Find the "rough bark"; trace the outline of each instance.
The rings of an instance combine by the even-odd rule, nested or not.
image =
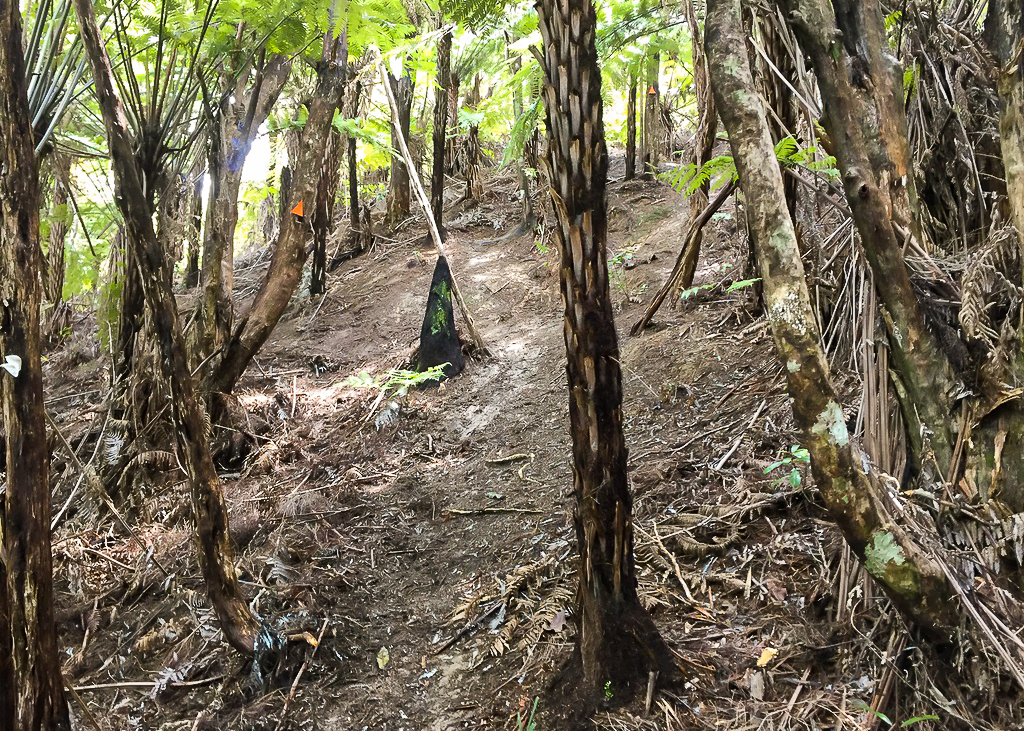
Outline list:
[[[115,200],[124,219],[130,249],[135,251],[146,298],[153,314],[163,376],[171,383],[172,409],[178,452],[189,478],[199,546],[197,552],[209,595],[227,641],[242,653],[251,654],[260,631],[260,623],[249,607],[235,571],[227,511],[221,486],[209,449],[202,408],[196,394],[187,360],[184,338],[172,290],[171,272],[165,265],[165,257],[153,227],[153,209],[144,194],[141,174],[136,164],[132,141],[122,103],[117,93],[108,55],[102,41],[91,0],[74,0],[84,50],[92,70],[95,94],[101,111],[110,150],[115,183]]]
[[[446,95],[451,79],[452,32],[450,28],[443,32],[438,42],[437,53],[437,81],[435,89],[432,148],[433,152],[430,195],[431,199],[431,211],[436,225],[443,238],[445,233],[442,223],[443,203],[445,180],[445,160],[448,119],[448,102]]]
[[[219,366],[204,383],[205,389],[216,394],[229,394],[253,358],[275,327],[297,287],[307,255],[305,244],[310,233],[310,227],[306,220],[286,212],[281,220],[269,270],[247,316],[237,323],[225,348],[225,354]],[[291,177],[293,184],[287,195],[282,188],[283,211],[291,211],[301,201],[305,210],[312,209],[320,171],[323,166],[334,114],[344,80],[344,60],[335,47],[324,54],[328,57],[320,64],[316,89],[312,98],[298,153]]]
[[[637,138],[636,120],[637,110],[637,87],[638,81],[632,73],[629,78],[629,88],[627,102],[626,122],[627,126],[626,137],[625,169],[624,180],[632,180],[636,174],[636,158],[637,152],[636,148]]]
[[[202,274],[203,293],[196,328],[194,355],[197,362],[204,360],[227,339],[233,319],[232,303],[234,234],[238,217],[238,200],[244,164],[260,126],[268,117],[290,73],[291,61],[283,56],[274,56],[268,62],[262,52],[254,66],[224,71],[221,82],[220,97],[208,125],[209,139],[207,155],[210,189],[203,249]]]
[[[948,419],[956,386],[947,360],[926,324],[903,257],[904,233],[918,250],[923,250],[914,181],[909,159],[898,67],[886,51],[881,11],[876,0],[835,0],[831,5],[825,0],[786,0],[792,27],[804,51],[809,55],[822,94],[826,130],[833,142],[849,205],[884,309],[892,360],[908,396],[900,402],[917,470],[923,470],[927,477],[943,479],[952,461],[954,441]]]
[[[342,145],[342,136],[332,125],[328,135],[324,166],[321,171],[311,223],[313,231],[313,246],[311,260],[311,272],[309,290],[311,296],[323,295],[327,290],[326,283],[328,265],[327,258],[327,242],[333,228],[335,204],[340,183],[340,172]]]
[[[386,223],[392,228],[410,215],[411,205],[410,173],[401,156],[392,156],[391,170],[387,203]],[[399,122],[397,127],[392,122],[392,147],[398,148],[398,134],[402,135],[408,141],[410,134],[412,100],[413,102],[413,79],[408,73],[397,79],[389,73],[387,81],[397,101]]]
[[[852,442],[830,378],[804,276],[793,224],[786,207],[781,172],[776,162],[763,104],[754,90],[740,17],[740,0],[711,0],[708,4],[705,44],[716,103],[727,132],[747,204],[748,226],[763,278],[766,310],[780,360],[785,364],[788,388],[801,443],[810,451],[813,476],[831,515],[866,568],[905,614],[929,627],[954,625],[959,611],[943,571],[917,541],[923,539],[896,521],[885,484],[878,474],[862,472],[859,451]]]
[[[0,317],[0,353],[9,360],[11,356],[21,357],[20,374],[0,373],[0,385],[6,441],[6,486],[0,506],[0,629],[0,652],[4,652],[0,667],[0,727],[14,731],[45,731],[71,729],[65,700],[54,619],[50,519],[49,460],[45,425],[40,351],[41,255],[39,244],[39,184],[28,105],[20,10],[14,0],[0,0],[0,141],[0,291],[3,307]]]
[[[626,474],[627,452],[623,431],[621,371],[609,289],[606,248],[607,228],[605,189],[608,163],[602,116],[601,81],[595,46],[595,12],[591,0],[541,0],[535,4],[543,43],[544,96],[549,143],[546,163],[551,184],[550,194],[557,221],[554,231],[561,258],[560,283],[564,307],[564,339],[566,344],[570,423],[573,445],[574,519],[580,557],[576,615],[579,625],[575,654],[584,678],[579,691],[593,699],[609,681],[617,703],[645,685],[649,671],[669,671],[668,650],[648,614],[639,603],[633,553],[632,502]]]
[[[347,150],[350,233],[352,242],[357,250],[362,250],[368,247],[368,237],[372,237],[368,227],[361,226],[358,173],[357,141],[355,137],[348,137],[347,142]],[[355,74],[355,70],[351,69],[348,74],[347,91],[345,104],[347,109],[345,113],[348,118],[354,119],[358,116],[359,102],[362,84]]]

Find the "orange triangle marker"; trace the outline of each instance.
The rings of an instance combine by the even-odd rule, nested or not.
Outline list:
[[[302,217],[304,213],[304,208],[302,199],[294,207],[290,212],[298,217]]]

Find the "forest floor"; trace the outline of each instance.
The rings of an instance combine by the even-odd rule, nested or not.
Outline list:
[[[222,642],[195,560],[185,487],[178,476],[155,473],[138,485],[129,518],[146,550],[105,512],[74,508],[61,518],[54,545],[59,630],[67,680],[93,716],[80,722],[105,729],[340,729],[390,731],[525,728],[535,698],[542,718],[545,682],[571,652],[575,552],[562,320],[555,247],[536,247],[532,236],[478,246],[519,222],[510,178],[494,180],[484,204],[465,213],[448,212],[451,267],[492,353],[440,387],[413,390],[404,398],[346,385],[350,377],[404,366],[417,341],[435,256],[416,217],[367,254],[347,262],[330,276],[327,296],[295,302],[237,391],[243,430],[258,437],[251,455],[223,473],[243,585],[259,614],[290,639],[258,672]],[[686,685],[671,691],[656,686],[652,704],[614,709],[616,678],[608,678],[609,709],[594,721],[606,729],[865,728],[890,637],[859,632],[868,603],[799,460],[765,471],[793,447],[791,412],[766,322],[750,314],[750,289],[726,290],[742,277],[747,242],[729,207],[708,228],[695,283],[707,286],[673,308],[666,303],[645,333],[631,338],[627,331],[670,272],[689,218],[689,203],[661,182],[614,182],[609,189],[611,270],[620,341],[641,595],[678,659]],[[92,344],[96,325],[83,315],[69,344],[50,354],[46,372],[50,413],[72,442],[97,430],[107,364]],[[68,499],[81,471],[56,454],[55,512]],[[266,262],[237,273],[241,308],[261,279]],[[399,406],[390,419],[379,416],[392,400]]]

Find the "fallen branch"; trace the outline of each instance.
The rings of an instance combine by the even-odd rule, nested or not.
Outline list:
[[[737,187],[736,181],[730,181],[691,223],[687,231],[681,250],[674,267],[666,282],[649,305],[640,319],[631,327],[630,334],[636,336],[644,330],[663,303],[670,291],[674,289],[684,289],[692,285],[702,234],[703,227],[718,210]]]
[[[420,181],[418,173],[399,123],[397,103],[390,85],[383,59],[379,63],[379,68],[392,113],[392,121],[404,163],[409,173],[410,180],[418,201],[423,209],[431,236],[439,255],[448,259],[435,221],[432,214],[430,205]],[[462,314],[471,338],[478,351],[482,354],[488,354],[489,352],[482,337],[476,328],[473,318],[466,304],[453,272],[451,276],[453,294]],[[451,263],[449,259],[449,268],[451,271]]]

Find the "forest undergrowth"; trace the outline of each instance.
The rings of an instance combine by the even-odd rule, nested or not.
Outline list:
[[[54,563],[59,639],[75,716],[100,729],[509,729],[548,728],[559,710],[545,707],[545,684],[572,650],[575,559],[561,310],[554,249],[530,236],[478,245],[517,218],[512,179],[492,178],[481,207],[446,213],[451,264],[492,356],[470,360],[465,373],[438,386],[401,391],[381,386],[389,372],[408,367],[418,335],[435,255],[420,218],[330,274],[326,296],[296,300],[235,393],[232,441],[248,447],[221,466],[243,585],[256,612],[287,642],[247,663],[224,644],[197,569],[183,475],[172,456],[146,455],[116,516],[91,474],[119,448],[115,427],[103,422],[109,364],[96,346],[95,321],[79,315],[70,340],[48,355],[45,378],[53,424],[79,457],[72,461],[59,440],[54,449]],[[633,181],[609,186],[611,282],[620,337],[641,598],[675,653],[685,685],[666,689],[652,677],[650,698],[615,711],[616,677],[604,684],[609,709],[594,720],[607,729],[888,728],[888,722],[932,729],[937,711],[908,690],[908,667],[921,660],[898,616],[861,571],[822,508],[793,431],[789,402],[765,321],[757,316],[746,270],[747,241],[731,201],[708,225],[694,287],[674,307],[666,303],[643,335],[626,334],[669,273],[689,221],[689,203],[663,183]],[[242,311],[268,262],[258,257],[238,264],[236,290]]]

